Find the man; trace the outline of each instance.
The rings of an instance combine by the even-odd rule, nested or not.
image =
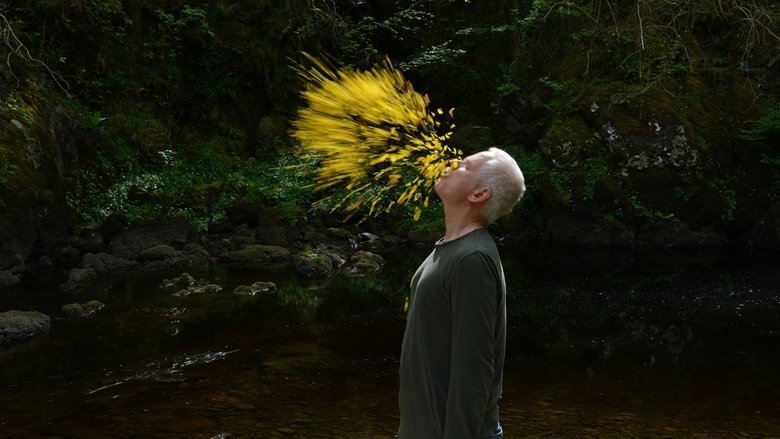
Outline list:
[[[504,437],[498,418],[498,401],[501,395],[506,330],[505,285],[503,271],[495,243],[485,227],[511,210],[525,192],[524,178],[515,160],[505,152],[496,148],[491,148],[456,163],[435,185],[435,190],[444,207],[446,233],[412,278],[410,303],[400,360],[400,381],[399,402],[401,419],[398,437],[402,439],[499,439]]]

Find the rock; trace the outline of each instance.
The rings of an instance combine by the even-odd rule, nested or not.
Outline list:
[[[204,247],[197,243],[192,242],[185,244],[182,250],[188,254],[194,259],[200,259],[207,260],[211,258],[210,254]]]
[[[165,290],[178,289],[183,289],[195,284],[196,281],[195,278],[188,273],[184,272],[179,277],[170,279],[166,279],[161,282],[160,288]]]
[[[357,238],[349,231],[343,228],[331,227],[326,230],[320,243],[320,247],[326,249],[342,249],[347,250],[355,248],[357,244]]]
[[[51,325],[51,321],[50,317],[42,313],[34,311],[25,311],[14,310],[0,313],[0,344],[19,341],[32,336],[49,331]]]
[[[17,275],[12,274],[10,271],[5,270],[0,272],[0,290],[7,289],[14,287],[20,284],[21,278]]]
[[[137,260],[142,251],[160,245],[168,245],[172,246],[183,245],[187,242],[190,234],[194,231],[191,225],[184,220],[152,220],[139,223],[128,231],[119,235],[112,239],[108,246],[109,253],[120,258],[128,260]]]
[[[104,241],[102,235],[94,231],[88,231],[84,233],[82,244],[82,251],[86,252],[97,253],[102,251],[104,246]]]
[[[380,271],[384,263],[384,259],[379,255],[365,251],[356,251],[351,257],[348,265],[344,272],[345,275],[350,276],[360,276]]]
[[[165,255],[162,259],[149,260],[142,263],[142,270],[147,271],[158,271],[176,268],[201,266],[207,264],[211,259],[210,255],[203,247],[196,243],[187,243],[181,251],[177,251],[169,246],[156,246],[141,253],[144,254],[148,251],[154,250],[144,256],[139,256],[142,260],[146,257],[151,257],[156,258]],[[169,249],[161,249],[161,247],[169,247]],[[169,250],[173,250],[172,254]]]
[[[151,247],[140,252],[139,255],[139,261],[145,262],[150,261],[155,261],[159,260],[168,259],[177,255],[177,251],[172,247],[163,243],[162,245]]]
[[[267,245],[261,245],[256,244],[249,245],[239,250],[230,251],[222,253],[219,258],[224,262],[245,264],[252,263],[275,263],[288,262],[290,258],[290,254],[289,250],[283,247]]]
[[[107,253],[96,253],[98,254],[86,253],[82,259],[82,266],[93,270],[97,273],[112,273],[137,266],[137,261],[129,260],[117,257]]]
[[[273,245],[287,247],[289,243],[287,236],[286,231],[283,227],[275,225],[269,226],[259,226],[255,231],[256,242],[267,245]]]
[[[357,248],[368,251],[376,251],[381,250],[383,246],[383,242],[378,235],[373,234],[368,232],[364,232],[357,235]]]
[[[60,285],[59,287],[61,291],[66,292],[71,291],[97,278],[98,276],[97,272],[91,268],[72,268],[68,275],[68,281]]]
[[[309,279],[329,277],[333,275],[335,271],[332,260],[328,255],[311,251],[306,251],[296,254],[293,258],[293,262],[296,272],[303,277]]]
[[[234,294],[241,296],[254,296],[258,294],[265,293],[273,293],[277,291],[277,286],[272,282],[268,282],[261,281],[253,283],[251,286],[245,286],[243,285],[238,287],[234,290]]]
[[[89,316],[94,314],[98,311],[104,308],[104,304],[96,300],[92,300],[83,304],[75,303],[67,304],[62,306],[62,311],[66,316],[71,317],[84,317]]]
[[[180,290],[174,293],[174,296],[184,297],[192,295],[211,294],[217,293],[223,290],[221,285],[207,283],[199,280],[185,289]]]
[[[187,273],[182,273],[179,277],[170,279],[163,280],[160,285],[160,288],[167,290],[177,290],[173,295],[182,297],[185,296],[216,293],[222,291],[222,286],[216,284],[212,284],[205,280],[196,279]]]

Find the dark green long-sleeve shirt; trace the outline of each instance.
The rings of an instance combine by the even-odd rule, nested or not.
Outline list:
[[[498,401],[501,395],[506,332],[506,289],[500,258],[493,239],[485,229],[478,229],[450,242],[438,244],[416,272],[412,280],[410,303],[400,360],[400,381],[399,400],[401,420],[398,439],[476,439],[489,438],[498,424]]]

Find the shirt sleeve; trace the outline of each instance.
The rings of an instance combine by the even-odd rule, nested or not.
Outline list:
[[[495,362],[495,335],[497,319],[499,277],[494,264],[486,254],[475,252],[463,258],[453,274],[451,289],[452,331],[451,366],[444,431],[443,437],[447,439],[473,439],[479,437],[488,403]]]

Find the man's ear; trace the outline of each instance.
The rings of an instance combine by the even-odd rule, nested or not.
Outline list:
[[[472,192],[468,197],[469,201],[475,203],[479,203],[487,201],[492,195],[491,191],[489,187],[479,187]]]

